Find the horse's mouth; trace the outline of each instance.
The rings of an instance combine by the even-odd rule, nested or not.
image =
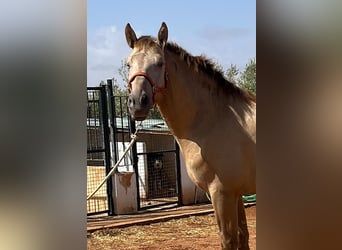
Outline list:
[[[148,115],[149,112],[132,112],[131,115],[132,119],[138,121],[142,121],[146,119]]]
[[[147,116],[133,116],[132,114],[132,119],[137,121],[141,121],[145,120]]]

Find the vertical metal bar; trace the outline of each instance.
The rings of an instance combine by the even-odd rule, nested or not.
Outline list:
[[[108,111],[110,123],[111,137],[112,144],[113,146],[111,154],[113,160],[113,164],[115,164],[118,160],[119,156],[118,158],[117,138],[117,131],[116,116],[116,112],[114,103],[115,101],[113,93],[113,90],[112,79],[108,79],[107,82],[107,97],[108,105],[109,113]]]
[[[100,98],[101,96],[101,104],[103,132],[104,141],[105,153],[105,163],[106,175],[110,172],[111,168],[111,164],[110,143],[110,131],[108,123],[108,117],[107,100],[106,87],[105,85],[101,85]],[[112,182],[111,177],[107,182],[107,190],[108,210],[108,214],[110,215],[114,215],[114,207],[112,193]]]
[[[107,94],[108,112],[110,124],[110,133],[111,135],[110,140],[112,143],[112,149],[110,153],[111,158],[112,162],[111,163],[113,167],[119,159],[119,154],[117,146],[117,135],[116,131],[117,127],[116,120],[116,112],[114,102],[113,84],[113,80],[111,79],[107,79],[107,86],[106,90]],[[112,208],[113,208],[110,214],[110,215],[114,215],[115,214],[113,192],[113,182],[114,182],[112,178],[110,178],[110,192],[109,192],[112,202]]]
[[[121,132],[121,140],[123,144],[123,148],[125,148],[125,144],[124,146],[125,140],[124,124],[124,121],[123,108],[122,97],[121,95],[119,98],[119,100],[120,114],[122,127]],[[127,140],[128,142],[129,140],[129,136]]]
[[[135,142],[132,147],[132,161],[133,167],[136,177],[137,196],[137,209],[139,210],[141,209],[140,198],[140,193],[139,178],[138,163],[137,146],[137,142]],[[134,134],[136,130],[136,125],[134,120],[129,117],[129,121],[130,131],[131,134]]]
[[[179,146],[176,140],[174,140],[175,147],[176,163],[176,175],[177,187],[178,201],[178,205],[181,206],[183,205],[182,185],[181,182],[181,176],[180,151]]]
[[[124,118],[123,114],[122,110],[123,112],[122,96],[118,96],[120,111],[120,117],[122,128],[121,126],[120,134],[116,137],[118,137],[118,142],[119,140],[119,135],[120,137],[120,138],[122,145],[123,150],[125,150],[125,144],[126,140],[128,142],[130,137],[128,135],[128,137],[125,141],[125,135],[124,124],[125,116]],[[126,162],[126,157],[125,160]]]

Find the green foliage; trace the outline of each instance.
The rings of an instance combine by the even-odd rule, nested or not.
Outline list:
[[[128,91],[126,88],[122,89],[119,85],[116,79],[113,79],[113,92],[115,109],[115,113],[117,117],[121,117],[129,115],[128,114],[127,105],[127,101]]]
[[[239,74],[239,70],[238,70],[236,65],[235,64],[231,64],[230,68],[226,71],[226,77],[228,81],[235,83],[237,83],[238,76]]]
[[[256,94],[256,62],[255,57],[254,59],[250,59],[250,60],[242,71],[239,70],[235,64],[232,64],[230,68],[227,70],[225,75],[227,79],[228,80],[245,89]]]
[[[240,82],[240,86],[256,94],[256,60],[252,58],[246,66],[244,70],[241,74],[240,78],[241,78]]]
[[[99,110],[99,93],[96,91],[90,91],[92,92],[87,92],[87,117],[90,118],[98,118]]]
[[[124,60],[121,60],[121,66],[118,70],[119,73],[122,78],[122,80],[125,84],[126,83],[128,82],[129,70],[127,66],[127,65]]]
[[[120,87],[116,79],[114,77],[113,82],[114,82],[113,87],[113,92],[114,96],[126,96],[128,95],[128,91],[127,88],[120,88]]]

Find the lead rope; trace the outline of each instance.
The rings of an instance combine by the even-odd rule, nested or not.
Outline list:
[[[124,158],[125,156],[133,145],[137,139],[137,135],[138,131],[142,129],[142,120],[139,125],[138,125],[136,130],[134,134],[132,135],[131,136],[132,139],[128,146],[121,157],[113,167],[111,170],[103,180],[92,193],[88,196],[87,195],[87,200],[89,200],[102,186],[109,178],[117,168],[120,163]]]

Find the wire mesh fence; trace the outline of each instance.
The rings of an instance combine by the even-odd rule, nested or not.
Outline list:
[[[136,126],[141,126],[138,136],[135,150],[130,157],[129,162],[134,162],[134,154],[136,154],[136,162],[135,171],[137,175],[137,187],[139,208],[142,209],[155,206],[178,202],[177,162],[178,152],[176,148],[175,141],[160,113],[157,109],[152,110],[147,118],[141,124],[137,125],[133,122],[130,119],[126,103],[127,97],[121,96],[113,96],[116,116],[116,132],[117,144],[127,144],[130,140],[129,134],[135,131]]]
[[[106,153],[108,154],[105,143],[105,137],[107,136],[105,132],[105,118],[103,108],[104,97],[103,93],[104,89],[100,87],[96,87],[92,88],[88,88],[87,93],[87,196],[99,185],[106,174]],[[109,208],[108,203],[107,185],[103,185],[95,195],[87,201],[87,213],[92,214],[96,213],[107,212]]]
[[[118,167],[117,172],[135,172],[138,210],[167,204],[173,204],[179,201],[180,187],[178,181],[179,177],[179,154],[176,143],[160,113],[157,109],[153,109],[147,118],[141,124],[141,130],[139,130],[137,142]],[[127,96],[114,96],[112,88],[107,86],[93,87],[88,88],[87,95],[88,100],[87,113],[87,196],[98,186],[120,157],[131,140],[131,134],[135,132],[137,126],[135,122],[131,120],[127,107]],[[114,203],[112,195],[116,186],[108,182],[100,188],[98,192],[87,201],[87,208],[88,214],[107,212],[111,213]]]

